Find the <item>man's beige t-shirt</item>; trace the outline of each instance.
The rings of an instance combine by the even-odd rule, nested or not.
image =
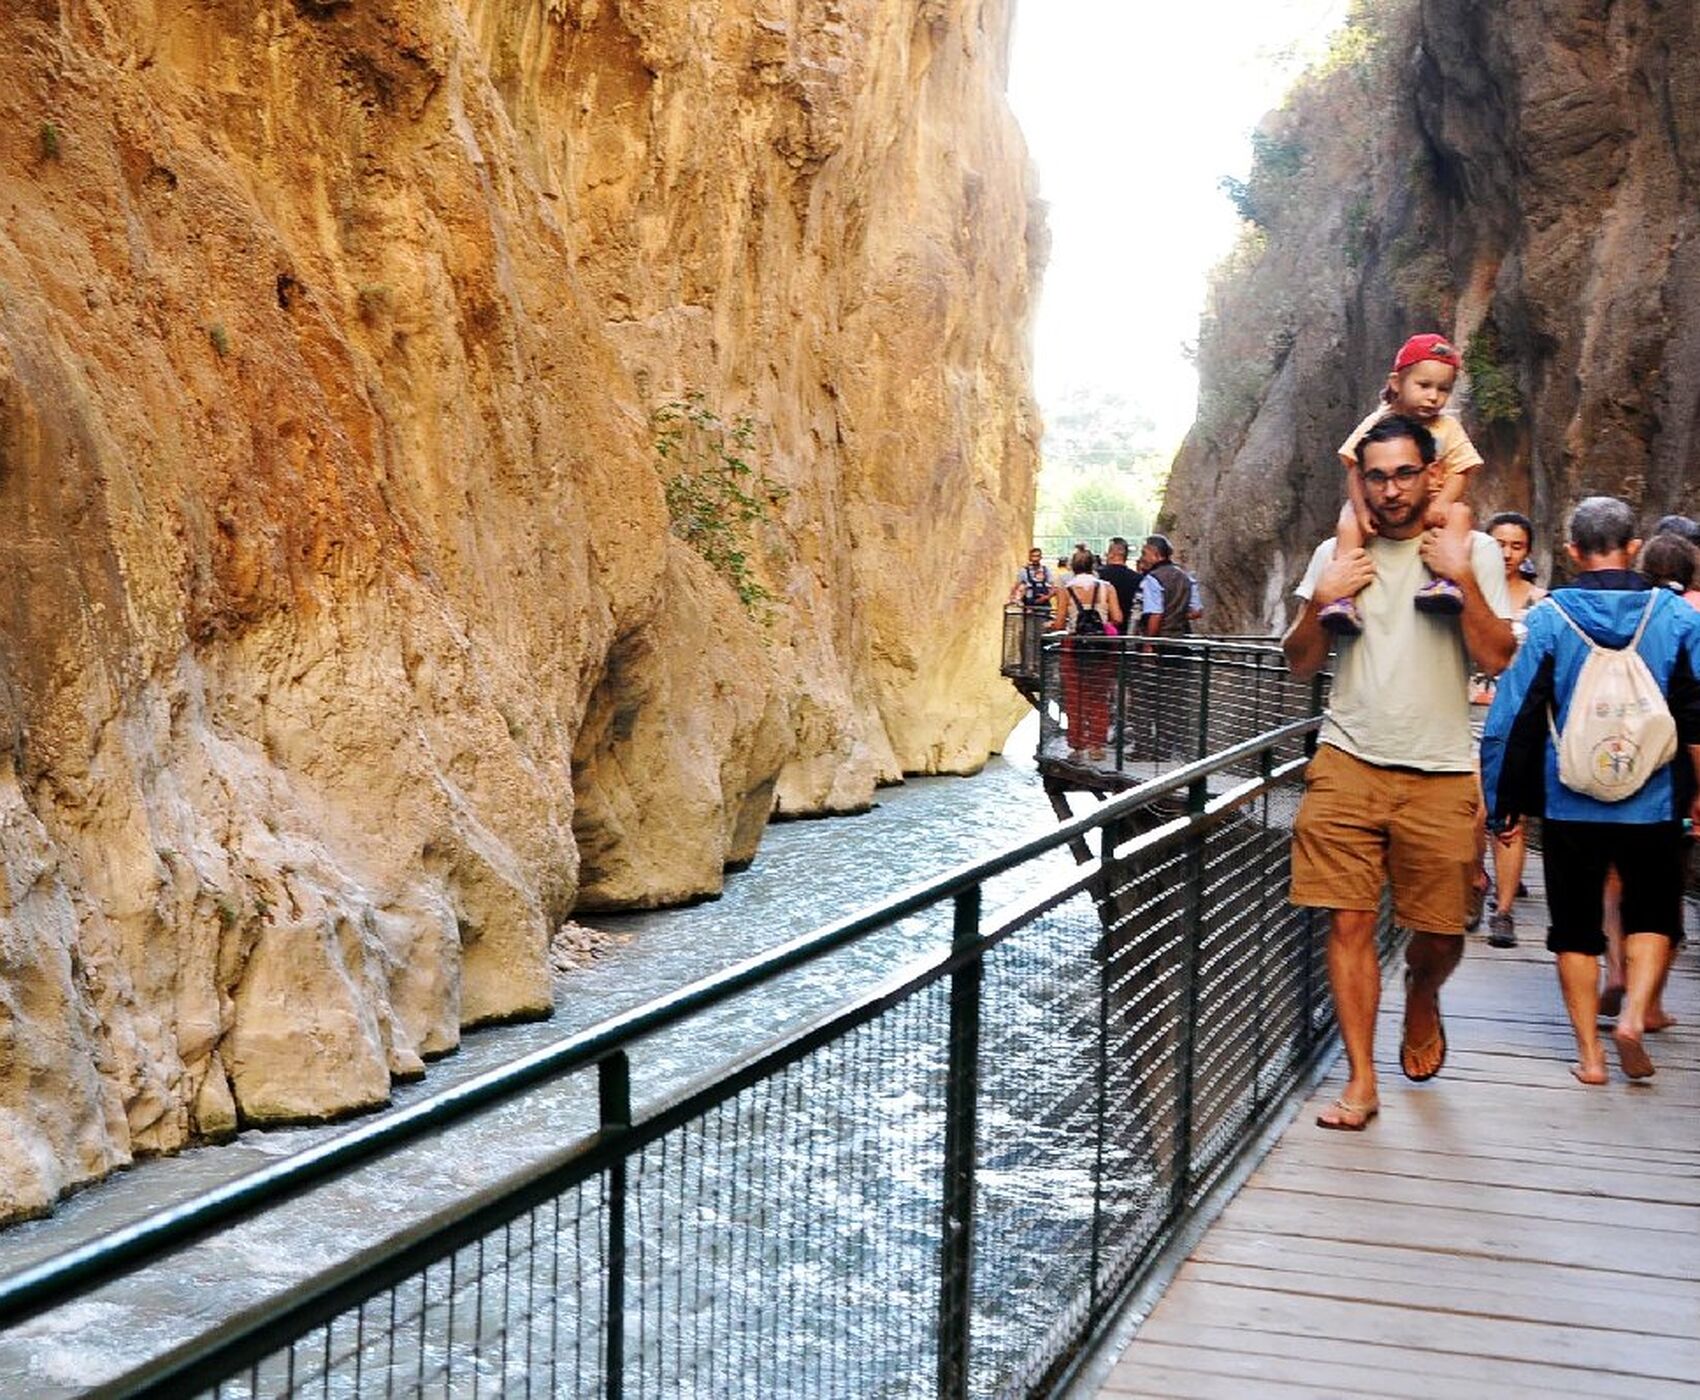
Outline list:
[[[1476,759],[1469,724],[1468,682],[1471,668],[1458,617],[1422,613],[1413,606],[1413,594],[1431,576],[1419,558],[1420,537],[1398,542],[1374,536],[1366,547],[1376,566],[1376,579],[1355,597],[1363,619],[1363,635],[1338,642],[1330,704],[1319,739],[1375,765],[1407,767],[1436,772],[1472,772]],[[1509,620],[1512,613],[1500,547],[1486,534],[1471,532],[1471,565],[1486,602],[1496,615]],[[1295,593],[1308,601],[1320,575],[1334,555],[1336,542],[1330,538],[1317,548]]]
[[[1434,438],[1436,447],[1436,460],[1442,464],[1449,475],[1466,473],[1481,465],[1484,459],[1471,441],[1457,418],[1443,414],[1426,425]],[[1378,422],[1392,411],[1391,406],[1384,404],[1365,418],[1339,447],[1339,455],[1345,462],[1354,463],[1358,461],[1357,447],[1364,435]]]

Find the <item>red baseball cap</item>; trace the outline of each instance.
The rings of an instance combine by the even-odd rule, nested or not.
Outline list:
[[[1446,364],[1456,369],[1461,368],[1461,357],[1448,338],[1438,334],[1429,333],[1412,336],[1403,344],[1394,359],[1392,372],[1396,373],[1422,361],[1432,360]]]

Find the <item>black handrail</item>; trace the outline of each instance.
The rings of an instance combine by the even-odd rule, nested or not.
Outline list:
[[[798,966],[826,956],[902,918],[979,887],[984,882],[1101,828],[1112,834],[1115,823],[1180,787],[1193,791],[1200,811],[1208,777],[1267,752],[1282,742],[1308,736],[1320,727],[1321,717],[1311,715],[1139,784],[1093,811],[988,858],[963,864],[946,874],[608,1020],[265,1168],[0,1280],[0,1325],[11,1325],[45,1311],[209,1234],[214,1228],[293,1197],[324,1179],[468,1118],[539,1083],[593,1066],[634,1042]]]
[[[734,1095],[834,1042],[850,1028],[867,1023],[943,977],[952,978],[946,1143],[947,1178],[939,1317],[941,1395],[969,1395],[971,1354],[965,1308],[971,1305],[969,1236],[974,1230],[975,1118],[980,1077],[974,1052],[985,956],[1045,911],[1095,886],[1102,876],[1073,870],[1033,891],[991,928],[980,927],[980,883],[956,894],[951,944],[912,960],[896,974],[801,1030],[786,1033],[729,1069],[714,1069],[633,1119],[625,1054],[615,1051],[601,1060],[602,1129],[540,1164],[332,1268],[128,1373],[109,1393],[115,1396],[168,1400],[215,1385],[253,1358],[274,1351],[462,1247],[593,1173],[608,1177],[607,1395],[621,1394],[622,1325],[624,1171],[630,1157]],[[1276,764],[1266,743],[1259,775],[1211,798],[1203,776],[1188,784],[1190,813],[1120,842],[1121,824],[1105,827],[1104,862],[1160,861],[1185,850],[1245,806],[1297,773],[1303,757]],[[1174,1127],[1177,1148],[1190,1143],[1193,1131],[1189,1096],[1184,1096]],[[1183,1190],[1170,1192],[1164,1237],[1187,1206]],[[1096,1301],[1093,1314],[1102,1322],[1109,1294]],[[1191,1179],[1189,1147],[1179,1182]],[[1189,890],[1202,875],[1201,867],[1188,875]],[[1214,1163],[1212,1177],[1224,1170],[1225,1158]],[[1094,1208],[1095,1235],[1101,1203]]]

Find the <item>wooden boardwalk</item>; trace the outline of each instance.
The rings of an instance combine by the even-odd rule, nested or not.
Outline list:
[[[1100,1385],[1102,1397],[1397,1396],[1401,1397],[1700,1396],[1700,962],[1692,938],[1678,962],[1666,1003],[1680,1024],[1647,1040],[1658,1071],[1651,1081],[1628,1084],[1608,1046],[1609,1086],[1585,1090],[1567,1074],[1574,1050],[1545,941],[1539,865],[1531,858],[1529,901],[1519,901],[1520,948],[1495,952],[1477,934],[1442,996],[1451,1050],[1442,1076],[1425,1085],[1410,1085],[1396,1066],[1402,995],[1396,973],[1389,981],[1376,1043],[1383,1112],[1362,1135],[1323,1131],[1313,1120],[1344,1084],[1343,1059],[1193,1251]]]

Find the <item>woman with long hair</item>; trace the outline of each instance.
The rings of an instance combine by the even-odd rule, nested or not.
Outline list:
[[[1533,523],[1522,513],[1507,511],[1496,514],[1487,522],[1487,532],[1499,545],[1504,563],[1507,589],[1514,610],[1512,622],[1514,636],[1520,645],[1527,632],[1525,619],[1529,610],[1547,594],[1524,573],[1533,543]],[[1489,918],[1488,944],[1499,949],[1517,946],[1514,909],[1516,899],[1523,891],[1522,879],[1527,854],[1523,828],[1520,824],[1511,840],[1493,842],[1493,863],[1494,911]],[[1472,704],[1484,707],[1476,713],[1485,717],[1485,706],[1491,703],[1495,687],[1492,679],[1479,677],[1472,682]]]
[[[1053,628],[1065,631],[1061,660],[1063,702],[1071,760],[1102,761],[1109,727],[1111,663],[1101,640],[1124,620],[1115,589],[1096,576],[1096,562],[1090,550],[1078,546],[1069,562],[1071,577],[1057,592]]]

